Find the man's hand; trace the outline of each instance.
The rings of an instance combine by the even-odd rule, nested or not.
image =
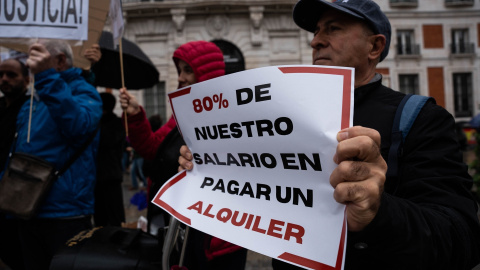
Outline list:
[[[118,91],[120,91],[120,100],[121,108],[125,111],[126,109],[127,114],[130,115],[134,115],[140,112],[141,111],[140,106],[138,102],[135,97],[128,92],[126,88],[122,88]]]
[[[178,161],[179,163],[178,172],[185,170],[192,170],[193,168],[193,163],[192,161],[193,157],[189,149],[186,145],[183,145],[180,149],[180,154],[181,154]]]
[[[32,74],[36,74],[51,68],[57,68],[56,62],[56,57],[52,56],[48,51],[44,45],[40,43],[33,43],[29,48],[29,57],[26,62],[26,64],[29,68]]]
[[[84,57],[88,60],[89,60],[92,65],[98,62],[100,59],[102,55],[101,53],[100,46],[97,44],[93,44],[91,47],[91,48],[85,50],[84,55]]]
[[[347,218],[349,231],[361,231],[373,220],[378,211],[386,177],[387,165],[380,152],[380,148],[381,138],[379,133],[375,130],[358,126],[345,129],[336,134],[339,142],[334,159],[338,166],[332,173],[330,177],[330,183],[335,188],[334,193],[334,197],[336,201],[347,205]]]

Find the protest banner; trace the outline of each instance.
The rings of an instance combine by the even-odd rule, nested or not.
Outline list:
[[[110,0],[8,0],[0,0],[0,46],[12,49],[21,52],[27,53],[30,44],[39,38],[47,38],[73,40],[72,45],[74,60],[74,66],[82,68],[90,68],[90,62],[83,57],[83,52],[98,41],[102,32],[110,5]]]
[[[349,68],[314,66],[275,66],[243,71],[192,85],[168,94],[179,130],[193,154],[194,170],[184,171],[171,178],[154,197],[153,202],[187,225],[209,234],[257,252],[309,269],[343,269],[346,238],[346,226],[345,207],[334,200],[329,178],[336,165],[333,161],[337,143],[336,138],[337,131],[352,125],[354,69]]]
[[[74,40],[86,40],[88,32],[88,6],[89,2],[85,0],[1,0],[2,8],[0,8],[0,37],[23,38],[50,38]]]

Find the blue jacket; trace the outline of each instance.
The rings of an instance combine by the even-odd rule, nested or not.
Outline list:
[[[65,162],[69,159],[89,136],[96,130],[102,115],[102,101],[96,89],[85,81],[81,75],[82,70],[77,68],[71,68],[62,72],[56,72],[53,68],[35,75],[35,88],[36,94],[33,100],[33,107],[30,136],[30,142],[27,143],[30,104],[30,100],[24,103],[17,117],[17,127],[18,137],[16,143],[16,152],[22,152],[32,154],[50,161],[59,169],[63,166]],[[71,165],[67,171],[56,180],[47,198],[40,208],[37,217],[44,218],[56,218],[71,217],[94,214],[94,190],[96,175],[96,160],[99,138],[98,133],[92,142],[75,162]]]

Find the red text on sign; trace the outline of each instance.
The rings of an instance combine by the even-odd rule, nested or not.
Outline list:
[[[305,233],[305,229],[299,225],[274,219],[271,219],[267,228],[261,228],[260,224],[261,222],[261,216],[245,213],[240,214],[240,211],[233,211],[228,208],[222,208],[216,212],[212,212],[213,205],[209,204],[205,209],[202,201],[199,201],[186,209],[190,210],[194,210],[203,215],[210,218],[215,218],[224,223],[230,222],[233,226],[243,227],[248,230],[251,230],[259,233],[286,240],[286,241],[295,240],[297,244],[302,244],[303,240],[302,238]]]

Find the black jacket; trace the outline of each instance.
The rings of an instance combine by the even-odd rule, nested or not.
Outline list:
[[[148,175],[152,181],[152,185],[149,192],[150,195],[147,213],[147,218],[150,222],[153,217],[161,213],[164,214],[166,224],[168,224],[169,215],[162,209],[154,205],[151,201],[166,181],[178,173],[178,168],[179,166],[178,159],[180,155],[180,149],[182,145],[186,145],[176,126],[167,135],[158,148],[156,156],[152,163],[152,165],[148,170]]]
[[[123,177],[122,158],[126,143],[125,134],[126,132],[121,119],[112,112],[103,113],[100,123],[100,140],[97,159],[97,182],[108,184],[113,182],[118,183],[122,182]]]
[[[25,95],[23,95],[18,98],[8,107],[6,105],[6,101],[5,97],[0,97],[0,126],[2,127],[2,131],[0,133],[0,171],[4,170],[5,165],[8,156],[10,152],[16,130],[16,122],[18,113],[23,104],[29,97]]]
[[[379,212],[373,221],[360,233],[349,232],[347,238],[347,248],[345,260],[345,269],[390,269],[437,269],[453,270],[472,269],[480,260],[480,228],[477,215],[477,205],[471,194],[472,180],[467,171],[456,137],[453,117],[444,109],[429,100],[418,116],[405,140],[402,157],[399,162],[400,166],[398,179],[387,178]],[[381,154],[388,164],[388,152],[391,142],[391,130],[396,109],[404,95],[381,85],[381,80],[355,89],[354,110],[354,124],[375,129],[381,134]],[[295,269],[295,267],[274,261],[274,269]]]

